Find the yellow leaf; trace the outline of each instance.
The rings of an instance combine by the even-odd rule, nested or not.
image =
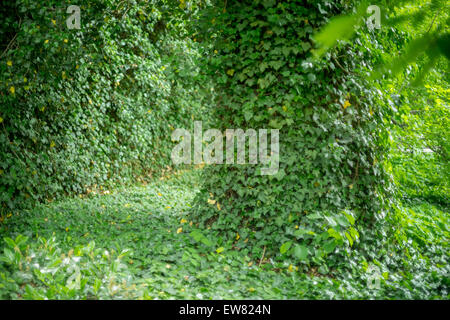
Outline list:
[[[236,240],[239,240],[240,238],[240,236],[238,232],[236,235]]]
[[[10,66],[12,66],[12,62],[10,59],[8,62],[7,60],[7,65]]]
[[[4,118],[0,117],[0,123],[4,122],[3,121],[3,119]]]
[[[291,263],[288,268],[289,273],[290,272],[293,272],[293,267]]]
[[[220,212],[221,208],[221,207],[219,203],[217,203],[217,208]]]
[[[233,76],[233,75],[235,71],[234,69],[229,69],[227,72],[228,75]]]
[[[56,25],[56,20],[52,19],[51,20],[54,25]]]
[[[253,261],[250,261],[248,264],[249,268],[250,267],[253,265]]]
[[[176,233],[178,234],[182,232],[182,227],[181,227],[177,229]]]
[[[298,229],[300,227],[297,225],[296,224],[295,229]]]
[[[68,39],[64,39],[64,43],[68,43]]]
[[[351,106],[350,102],[347,100],[344,102],[343,108],[345,109],[349,106]]]
[[[67,233],[69,230],[69,228],[67,226],[65,230]]]
[[[49,41],[50,40],[45,40],[44,42],[46,45]]]
[[[349,187],[351,190],[353,188],[353,184],[350,184]]]
[[[26,83],[27,82],[27,78],[25,76],[24,78],[24,82]]]
[[[252,287],[251,286],[248,290],[248,291],[253,292],[256,290]]]
[[[208,203],[214,205],[216,202],[216,200],[210,199],[208,199]]]
[[[10,91],[13,95],[15,92],[15,87],[13,86],[10,87]]]
[[[55,142],[53,141],[52,140],[50,144],[50,148],[56,147],[55,146]]]
[[[215,250],[217,251],[215,252],[220,253],[224,251],[224,247],[220,247]]]
[[[371,116],[374,114],[373,110],[371,108],[369,112]]]
[[[162,194],[160,193],[158,193],[158,196],[162,196]]]
[[[186,221],[183,217],[180,221],[181,225],[182,224],[187,222],[187,219]]]

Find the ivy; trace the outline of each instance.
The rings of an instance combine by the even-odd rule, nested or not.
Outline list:
[[[362,48],[373,40],[362,32],[353,46],[342,45],[319,61],[314,60],[312,54],[315,45],[312,39],[313,33],[327,22],[329,18],[348,9],[338,2],[312,1],[301,3],[294,1],[244,1],[223,3],[219,2],[203,17],[204,27],[199,34],[210,35],[215,40],[209,49],[217,52],[208,59],[208,72],[215,82],[215,91],[222,93],[217,96],[214,114],[216,128],[275,128],[280,130],[280,170],[275,176],[260,176],[257,165],[212,165],[205,168],[203,189],[197,197],[193,212],[200,227],[209,227],[216,232],[218,238],[233,243],[238,248],[251,247],[255,256],[261,256],[265,246],[269,255],[278,252],[293,255],[307,266],[326,260],[328,255],[339,251],[337,247],[347,250],[359,241],[359,233],[372,224],[383,207],[383,200],[390,185],[383,167],[387,148],[387,129],[385,120],[393,113],[387,109],[384,96],[364,80],[364,70],[356,69],[367,64],[375,56]],[[207,201],[214,198],[221,207],[211,206]],[[235,241],[236,232],[242,236]],[[216,24],[207,23],[214,19]]]
[[[192,119],[203,119],[207,102],[196,79],[199,69],[195,62],[199,54],[196,43],[186,36],[186,25],[171,21],[169,17],[180,17],[185,13],[163,1],[149,1],[128,2],[99,0],[80,2],[81,29],[68,29],[66,24],[68,4],[56,0],[43,2],[39,1],[17,0],[4,5],[8,15],[2,15],[1,32],[11,40],[0,62],[1,117],[0,132],[0,210],[6,212],[40,201],[51,200],[63,195],[84,193],[89,189],[102,187],[116,183],[129,183],[139,179],[159,174],[170,165],[171,131],[178,127],[189,127]],[[191,59],[184,59],[183,54],[188,54]]]

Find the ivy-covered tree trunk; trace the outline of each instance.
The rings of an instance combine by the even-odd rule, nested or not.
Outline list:
[[[218,39],[211,50],[210,75],[216,80],[217,104],[214,110],[216,125],[223,132],[227,129],[279,129],[280,152],[278,172],[274,175],[259,175],[261,164],[223,164],[209,165],[205,170],[203,187],[197,198],[193,214],[200,226],[209,227],[217,231],[219,241],[233,241],[236,248],[252,247],[254,254],[261,254],[265,246],[268,253],[280,250],[284,254],[291,254],[305,263],[323,261],[330,253],[353,245],[359,238],[360,225],[372,220],[381,207],[385,176],[382,167],[384,152],[381,141],[386,138],[379,109],[380,94],[365,86],[361,70],[369,56],[358,51],[364,47],[358,39],[354,46],[343,46],[320,61],[312,59],[313,33],[331,17],[345,10],[344,1],[224,1],[207,15],[208,32],[204,33],[206,38]]]
[[[197,91],[195,77],[198,67],[195,63],[197,54],[194,41],[184,36],[186,25],[182,10],[171,1],[82,1],[75,3],[81,11],[81,28],[70,29],[67,24],[71,16],[67,11],[71,4],[60,0],[42,1],[13,0],[4,3],[0,9],[0,33],[4,42],[0,67],[0,212],[7,212],[41,201],[55,198],[64,194],[81,193],[116,182],[127,183],[160,172],[170,164],[171,134],[174,127],[188,127],[192,117],[200,118],[202,97]],[[180,53],[188,54],[188,60]]]

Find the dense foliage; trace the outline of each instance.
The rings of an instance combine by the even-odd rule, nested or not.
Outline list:
[[[2,2],[1,30],[2,38],[9,40],[4,44],[0,69],[1,103],[0,116],[0,210],[6,213],[27,203],[27,198],[34,202],[54,198],[61,194],[85,193],[88,189],[101,188],[112,182],[128,182],[158,171],[170,165],[171,133],[174,127],[189,127],[192,119],[201,118],[203,108],[207,106],[199,92],[195,76],[199,72],[194,62],[198,54],[193,40],[187,38],[183,19],[172,19],[182,14],[182,10],[163,1],[133,1],[129,2],[101,0],[81,2],[81,29],[68,29],[66,24],[68,4],[60,1],[38,1],[19,0]]]
[[[355,250],[334,273],[324,277],[316,268],[302,272],[296,259],[288,257],[281,261],[266,260],[262,263],[247,249],[238,250],[219,244],[211,230],[199,230],[191,222],[190,208],[201,181],[200,172],[186,172],[168,179],[133,188],[117,189],[106,195],[92,193],[89,198],[64,200],[22,211],[0,229],[0,235],[5,236],[0,254],[0,299],[171,299],[365,299],[369,298],[424,299],[448,299],[449,274],[448,256],[449,220],[448,211],[425,203],[418,203],[400,207],[395,211],[398,234],[396,238],[378,237],[364,243],[361,250]],[[367,284],[373,274],[367,270],[375,266],[380,270],[380,288],[369,288]]]
[[[371,78],[379,78],[383,76],[390,76],[398,74],[403,71],[414,62],[425,60],[421,65],[421,71],[417,73],[413,83],[417,85],[422,83],[425,76],[438,64],[442,61],[442,57],[450,58],[450,35],[448,30],[450,19],[448,12],[448,0],[376,0],[372,1],[364,0],[354,1],[355,9],[349,13],[335,17],[323,28],[316,33],[314,37],[320,47],[315,52],[316,57],[322,55],[339,41],[351,40],[356,30],[366,23],[371,28],[381,29],[381,23],[386,27],[399,27],[410,32],[413,37],[404,52],[385,64],[379,65],[377,69],[371,74]],[[371,17],[367,17],[368,12],[372,13],[379,11]],[[374,22],[372,18],[380,20]]]
[[[365,31],[361,32],[353,45],[342,46],[317,63],[310,56],[314,45],[311,38],[314,32],[325,23],[329,17],[347,9],[338,2],[333,5],[326,1],[287,2],[265,1],[246,1],[223,4],[204,18],[213,20],[207,34],[213,33],[217,38],[211,50],[215,50],[209,62],[210,72],[216,79],[217,104],[215,111],[216,126],[222,129],[229,128],[273,128],[280,129],[280,168],[275,175],[262,176],[258,165],[212,165],[206,169],[204,184],[193,211],[202,226],[210,226],[225,241],[234,241],[237,248],[251,246],[258,257],[267,249],[269,256],[280,249],[282,254],[292,255],[306,265],[322,263],[333,252],[345,252],[360,238],[361,226],[370,227],[382,215],[383,199],[390,186],[383,168],[388,137],[386,125],[392,111],[379,91],[364,80],[363,75],[369,71],[365,67],[374,57],[374,53],[366,49],[377,37]]]
[[[443,51],[448,23],[445,1],[382,0],[375,3],[385,6],[382,29],[369,29],[363,23],[366,1],[285,0],[226,1],[150,0],[104,0],[80,1],[81,29],[67,29],[68,4],[60,1],[14,0],[0,3],[0,177],[0,299],[387,299],[449,299],[449,242],[449,109],[448,62]],[[203,120],[203,129],[280,129],[279,169],[275,175],[260,175],[263,164],[217,164],[175,168],[170,160],[172,148],[171,134],[175,128],[193,129],[194,120]]]
[[[401,189],[406,192],[409,198],[421,198],[446,205],[450,203],[449,195],[450,171],[450,144],[448,131],[450,127],[449,90],[448,85],[441,80],[442,75],[431,75],[429,84],[422,88],[417,88],[412,96],[404,95],[405,102],[399,110],[400,116],[394,131],[395,139],[391,161]]]

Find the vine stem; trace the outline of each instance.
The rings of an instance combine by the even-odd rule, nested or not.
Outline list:
[[[259,266],[260,268],[262,261],[263,261],[266,249],[266,246],[264,246],[264,248],[262,256],[259,262],[258,268]]]
[[[436,19],[439,14],[441,9],[439,9],[436,13],[426,33],[429,33]]]

